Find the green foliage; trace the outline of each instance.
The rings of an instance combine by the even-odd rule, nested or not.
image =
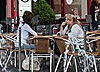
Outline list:
[[[44,0],[36,0],[38,1],[33,4],[33,8],[34,16],[38,18],[39,20],[39,24],[48,24],[52,23],[55,19],[55,14],[51,7],[50,8],[50,4],[49,6],[48,3]]]

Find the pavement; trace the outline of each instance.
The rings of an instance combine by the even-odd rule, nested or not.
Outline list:
[[[2,68],[0,68],[0,72],[19,72],[19,71],[18,67],[13,67],[11,66],[7,68],[7,71],[2,71]],[[31,70],[25,70],[21,69],[21,72],[31,72]],[[36,72],[43,72],[41,71],[33,71]],[[42,71],[45,72],[49,72],[47,71]]]
[[[9,66],[7,69],[7,71],[2,71],[2,68],[0,68],[0,72],[19,72],[19,69],[16,67]],[[22,68],[21,72],[30,72],[32,71],[24,70]]]
[[[0,72],[19,72],[19,69],[18,66],[17,67],[14,67],[12,65],[8,64],[7,71],[2,71],[2,67],[0,67]],[[48,65],[49,64],[48,61],[45,64],[44,63],[41,65],[42,68],[41,68],[42,70],[41,71],[34,71],[34,72],[49,72]],[[96,57],[97,69],[98,69],[98,72],[100,72],[100,56]],[[21,72],[31,72],[30,70],[23,70],[23,69],[21,69]],[[62,68],[61,66],[63,66],[63,65],[60,65],[60,68],[59,69],[61,70],[57,72],[63,72],[63,71],[61,71]],[[74,71],[72,71],[73,69],[70,69],[70,71],[67,72],[74,72]],[[22,54],[22,57],[23,57],[23,54]],[[22,58],[22,61],[24,58]],[[45,61],[45,60],[42,60]],[[56,61],[55,61],[56,64]],[[51,71],[54,72],[54,71]],[[56,58],[56,57],[55,57]],[[18,61],[17,62],[18,62]],[[62,63],[63,64],[63,63]],[[61,69],[60,68],[61,68]]]
[[[2,68],[0,68],[0,72],[19,72],[19,69],[16,67],[11,67],[11,66],[7,68],[7,71],[2,71]],[[49,72],[48,69],[44,69],[46,70],[38,71],[33,71],[36,72]],[[22,68],[21,72],[31,72],[31,70],[23,70]]]
[[[7,71],[2,71],[2,68],[0,66],[0,72],[19,72],[19,68],[18,67],[8,66],[7,69]],[[49,71],[46,67],[44,70],[40,71],[33,71],[36,72],[49,72]],[[99,65],[99,66],[97,66],[98,70],[98,72],[100,72],[100,68],[100,61],[96,63],[98,64],[96,65]],[[21,72],[32,72],[29,70],[25,70],[21,69]],[[69,69],[71,70],[67,72],[72,72],[73,69]],[[61,72],[63,71],[58,71]],[[52,72],[54,72],[53,70]]]

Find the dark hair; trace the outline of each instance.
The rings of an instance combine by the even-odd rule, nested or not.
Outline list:
[[[91,5],[93,6],[97,6],[97,1],[96,0],[92,0]]]
[[[45,27],[43,24],[42,29],[46,29],[46,25]]]
[[[23,15],[23,19],[24,23],[26,23],[31,27],[33,27],[33,13],[29,11],[25,11]]]

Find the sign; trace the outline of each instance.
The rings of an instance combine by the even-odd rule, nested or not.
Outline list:
[[[20,0],[23,2],[28,2],[30,0]]]
[[[72,4],[73,0],[66,0],[67,4],[70,4],[68,5]]]
[[[20,17],[23,16],[24,11],[28,11],[32,12],[32,8],[31,4],[32,6],[31,2],[33,1],[29,0],[19,0],[19,15]]]

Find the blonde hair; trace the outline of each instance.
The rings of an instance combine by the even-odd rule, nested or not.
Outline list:
[[[70,14],[66,14],[66,18],[70,21],[74,20],[72,21],[75,23],[77,23],[77,19],[73,16],[75,15]]]
[[[73,15],[71,14],[66,14],[66,18],[70,21],[74,20],[73,19]]]
[[[81,27],[80,23],[81,24],[82,23],[78,20],[76,19],[78,18],[73,17],[75,16],[71,14],[67,14],[65,15],[68,20],[71,21],[73,20],[73,23],[76,24],[77,24]]]
[[[77,23],[82,29],[81,23],[78,19],[77,21],[76,25]]]

